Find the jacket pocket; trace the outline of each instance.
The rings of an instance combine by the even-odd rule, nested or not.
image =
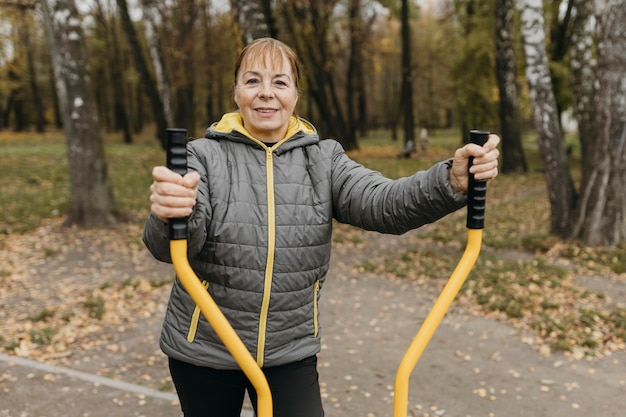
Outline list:
[[[313,313],[314,317],[313,316],[314,324],[314,337],[318,337],[319,332],[318,313],[318,296],[320,284],[317,280],[314,285],[313,303],[314,309]]]
[[[188,333],[187,338],[188,343],[192,343],[195,339],[196,334],[201,311],[198,305],[196,305],[193,313],[191,319]],[[208,281],[204,280],[203,279],[202,284],[207,290],[209,285]]]

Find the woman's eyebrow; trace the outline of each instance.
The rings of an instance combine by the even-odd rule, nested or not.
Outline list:
[[[289,81],[287,82],[291,82],[291,77],[287,74],[278,74],[274,76],[273,79],[281,79],[285,78]]]
[[[262,74],[260,72],[252,70],[248,70],[243,73],[242,76],[250,75],[257,76],[262,76]],[[288,77],[290,80],[291,78],[288,73],[280,73],[272,76],[272,78]]]

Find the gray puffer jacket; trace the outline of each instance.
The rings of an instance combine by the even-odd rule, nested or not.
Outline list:
[[[274,366],[293,362],[318,353],[320,349],[319,294],[329,267],[333,219],[369,230],[385,233],[400,234],[436,220],[466,204],[466,196],[454,193],[449,182],[450,161],[438,163],[428,170],[394,181],[351,160],[337,141],[320,140],[314,128],[304,120],[292,118],[286,139],[270,147],[253,138],[243,127],[239,113],[230,113],[208,129],[205,137],[188,143],[188,166],[202,175],[196,205],[189,219],[188,257],[193,268],[260,366]],[[173,286],[164,322],[160,343],[165,355],[194,364],[221,369],[237,369],[237,365],[181,284],[177,279]],[[143,238],[147,247],[158,260],[170,262],[167,225],[151,214],[145,225]]]

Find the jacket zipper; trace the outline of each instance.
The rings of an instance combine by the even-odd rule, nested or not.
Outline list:
[[[266,337],[268,315],[271,292],[274,261],[275,243],[275,207],[274,190],[273,167],[273,148],[266,148],[266,164],[268,220],[268,246],[267,259],[264,280],[264,285],[260,316],[257,346],[257,364],[262,368],[264,361],[264,353]]]
[[[196,333],[201,311],[198,305],[196,305],[192,316],[188,333],[187,338],[187,342],[192,343],[195,339]],[[209,282],[203,279],[202,284],[208,291]]]

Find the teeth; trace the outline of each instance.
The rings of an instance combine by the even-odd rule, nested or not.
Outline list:
[[[261,109],[257,110],[262,113],[271,113],[275,111],[276,110]]]

